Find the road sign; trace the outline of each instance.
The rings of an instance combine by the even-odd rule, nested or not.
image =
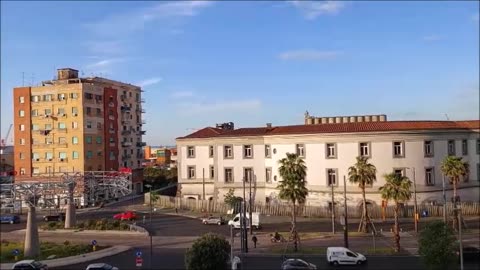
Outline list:
[[[143,263],[143,259],[141,257],[137,257],[136,260],[136,266],[138,267],[142,267]]]
[[[137,257],[142,257],[142,252],[141,251],[137,251],[136,254]]]
[[[19,255],[19,250],[18,249],[14,249],[12,252],[13,255],[15,256]]]
[[[97,242],[98,241],[94,240],[91,242],[92,246],[96,246],[97,244]]]

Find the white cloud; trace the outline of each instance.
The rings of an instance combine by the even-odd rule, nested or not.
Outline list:
[[[171,92],[171,97],[176,99],[183,98],[193,97],[194,96],[194,92],[190,91],[177,91],[172,93]]]
[[[206,113],[219,113],[239,111],[248,111],[257,110],[261,108],[261,101],[257,99],[252,99],[250,100],[227,101],[205,102],[195,102],[185,103],[179,104],[180,113],[188,115],[192,115]]]
[[[340,10],[345,7],[345,2],[339,1],[319,1],[295,0],[289,2],[296,8],[302,12],[305,18],[311,20],[315,19],[320,16],[326,14],[338,14]]]
[[[428,36],[423,36],[422,39],[424,41],[436,41],[443,40],[444,38],[443,36],[439,35],[426,35]]]
[[[95,62],[87,65],[86,68],[90,69],[103,68],[109,67],[110,65],[115,63],[124,62],[125,60],[126,59],[118,58],[113,58],[109,59],[106,59]]]
[[[153,77],[155,78],[150,78],[139,82],[135,84],[135,85],[139,86],[143,88],[144,87],[150,86],[158,83],[162,81],[163,79],[159,77]]]
[[[342,52],[334,51],[330,51],[308,50],[295,50],[293,51],[288,51],[281,53],[278,57],[283,60],[298,60],[302,61],[315,60],[324,60],[337,58],[341,53]]]

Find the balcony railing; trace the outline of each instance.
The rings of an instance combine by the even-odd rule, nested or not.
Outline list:
[[[131,131],[129,130],[123,130],[122,133],[122,135],[130,135],[131,133]]]
[[[128,147],[132,146],[132,143],[130,142],[122,142],[121,146],[122,144],[122,147]]]
[[[141,147],[146,146],[146,142],[137,142],[136,145],[137,147]]]
[[[138,135],[146,135],[146,131],[142,130],[140,131],[138,131]]]
[[[56,131],[60,133],[66,133],[67,132],[67,128],[57,128]]]

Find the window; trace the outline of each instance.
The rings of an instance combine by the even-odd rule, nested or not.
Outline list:
[[[96,142],[97,144],[101,144],[102,142],[102,137],[101,136],[97,136],[96,138]]]
[[[267,158],[271,158],[271,146],[269,145],[265,145],[265,157]]]
[[[109,154],[109,159],[111,160],[115,160],[115,154],[112,150]]]
[[[39,130],[39,125],[37,124],[33,124],[32,126],[32,130],[37,131],[35,130]]]
[[[58,125],[58,129],[66,129],[66,124],[63,122],[59,122]]]
[[[19,125],[19,129],[20,131],[24,131],[25,130],[25,126],[26,125],[23,124]]]
[[[231,168],[225,168],[224,173],[225,177],[225,181],[226,183],[230,183],[233,182],[234,178],[233,177],[233,169]]]
[[[434,168],[426,168],[425,171],[425,183],[427,186],[431,186],[435,185],[434,172]]]
[[[72,122],[72,127],[73,129],[77,129],[78,127],[78,122]]]
[[[25,175],[26,173],[26,172],[25,168],[21,167],[20,170],[20,175]]]
[[[91,144],[92,142],[92,137],[90,136],[86,136],[85,139],[87,144]]]
[[[32,159],[37,160],[40,158],[40,157],[39,153],[32,153]]]
[[[91,115],[91,107],[86,107],[86,113],[87,115]]]
[[[305,148],[304,144],[296,144],[296,154],[301,157],[305,157]]]
[[[470,166],[468,162],[465,162],[466,173],[462,175],[462,178],[464,182],[468,182],[469,180],[469,170]]]
[[[53,153],[51,152],[46,152],[45,155],[45,159],[49,161],[51,161],[53,158]]]
[[[253,158],[253,145],[244,145],[243,148],[244,158]]]
[[[40,96],[32,96],[31,98],[32,102],[39,102],[40,100]]]
[[[85,99],[89,99],[89,100],[93,99],[93,94],[89,93],[85,93],[84,95]]]
[[[91,159],[93,156],[93,152],[91,151],[87,151],[87,156],[86,154],[87,159]]]
[[[209,157],[213,157],[214,155],[214,146],[209,146]]]
[[[25,103],[25,98],[22,96],[20,96],[19,99],[19,103]]]
[[[97,129],[102,129],[102,123],[101,122],[97,122]]]
[[[23,160],[24,158],[25,160],[25,157],[23,153],[21,151],[19,154],[19,158]]]
[[[70,93],[70,95],[69,95],[71,99],[78,99],[78,93]]]
[[[75,151],[73,151],[72,154],[72,159],[79,159],[79,152]]]
[[[195,167],[193,166],[188,166],[187,169],[187,175],[188,179],[194,179],[195,177]]]
[[[244,168],[243,180],[247,182],[248,182],[252,181],[254,176],[253,173],[253,168]]]
[[[398,175],[399,176],[405,176],[405,169],[403,168],[398,168],[394,169],[394,174]]]
[[[359,143],[359,155],[363,157],[369,157],[370,155],[370,143],[368,142],[363,142]]]
[[[52,124],[45,124],[45,130],[52,130]]]
[[[78,108],[76,107],[72,107],[72,114],[73,116],[77,116],[78,114]]]
[[[480,163],[478,163],[477,166],[477,181],[480,181]]]
[[[480,155],[480,139],[477,139],[476,144],[476,151],[477,155]]]
[[[58,108],[57,111],[57,115],[62,116],[65,114],[65,109],[63,108]]]
[[[462,140],[462,155],[466,156],[467,154],[468,156],[468,141],[466,140]]]
[[[215,175],[215,173],[214,166],[210,166],[209,169],[209,173],[210,179],[214,179]]]
[[[52,113],[51,109],[45,109],[45,116],[51,115]]]
[[[66,144],[66,138],[64,137],[59,137],[58,139],[58,143],[61,144]]]
[[[32,169],[32,173],[35,174],[39,174],[40,173],[40,169],[37,167],[33,167]]]
[[[62,159],[66,159],[67,157],[67,153],[65,152],[59,152],[59,158]]]
[[[87,121],[86,124],[86,128],[92,128],[92,121]]]
[[[433,157],[434,153],[434,145],[433,141],[425,141],[424,144],[424,156],[427,157]]]
[[[25,111],[23,110],[19,110],[19,117],[24,117],[25,115]]]
[[[265,180],[267,183],[271,183],[272,179],[272,168],[266,168]]]
[[[455,155],[456,150],[455,147],[455,141],[453,140],[448,140],[447,145],[447,154],[450,155]]]
[[[31,111],[31,115],[34,116],[38,116],[38,111],[39,110],[35,109]]]
[[[25,139],[21,138],[19,140],[19,144],[21,145],[25,145]]]
[[[101,110],[102,109],[98,108],[96,110],[96,116],[101,116],[102,115]]]
[[[78,145],[78,138],[79,137],[76,136],[72,137],[72,144],[76,145],[77,143]]]
[[[336,186],[338,185],[337,178],[337,169],[327,169],[327,185],[330,186]]]
[[[65,100],[66,99],[66,95],[63,93],[61,93],[57,95],[58,100]]]
[[[48,137],[46,138],[45,139],[45,144],[52,144],[53,143],[52,138]]]
[[[393,141],[393,156],[396,157],[404,157],[404,142],[399,141],[395,141],[394,143]]]
[[[336,144],[332,143],[327,143],[326,146],[326,157],[329,158],[336,158]]]
[[[195,156],[195,147],[193,146],[187,146],[187,158],[194,158]]]
[[[49,95],[43,95],[43,100],[46,101],[52,101],[52,95],[48,94]]]
[[[224,148],[224,158],[233,158],[233,145],[225,145]]]

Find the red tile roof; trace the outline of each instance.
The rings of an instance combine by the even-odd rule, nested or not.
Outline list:
[[[255,128],[241,128],[233,130],[225,130],[209,127],[202,129],[186,136],[177,138],[178,139],[210,138],[219,137],[265,136],[299,134],[345,133],[366,132],[410,131],[431,130],[443,130],[447,129],[454,130],[469,130],[480,129],[480,120],[472,120],[468,121],[397,121],[375,122],[338,123],[332,124],[303,125],[281,126],[269,128],[265,127]]]

